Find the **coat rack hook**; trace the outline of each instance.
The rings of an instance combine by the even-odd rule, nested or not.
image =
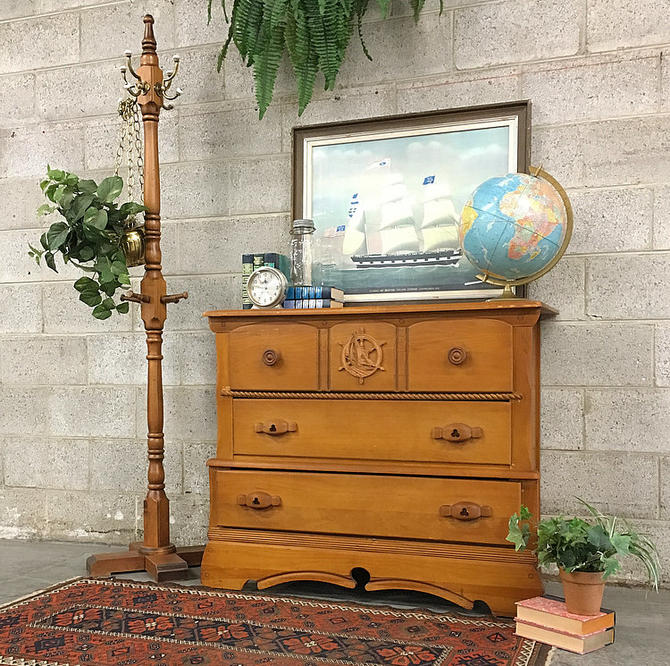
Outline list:
[[[163,92],[166,92],[170,87],[174,78],[176,77],[179,70],[180,62],[180,55],[174,55],[173,58],[174,65],[174,69],[167,72],[163,82]]]
[[[141,81],[141,77],[137,74],[133,67],[132,62],[132,52],[129,50],[124,51],[124,55],[126,59],[126,64],[125,66],[131,74],[136,80]]]

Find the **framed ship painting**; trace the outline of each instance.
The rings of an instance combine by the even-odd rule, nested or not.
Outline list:
[[[488,178],[528,169],[530,102],[523,102],[298,128],[293,130],[293,218],[312,218],[315,224],[313,282],[344,289],[346,303],[385,301],[488,298],[500,294],[501,288],[479,281],[476,270],[460,251],[458,232],[461,209],[474,189]]]

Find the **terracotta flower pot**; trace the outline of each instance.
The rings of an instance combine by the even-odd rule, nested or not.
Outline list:
[[[596,615],[600,612],[605,583],[602,572],[577,572],[567,573],[560,568],[560,576],[562,581],[567,609],[571,613],[588,616]]]

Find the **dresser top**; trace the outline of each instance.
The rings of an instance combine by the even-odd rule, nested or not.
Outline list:
[[[337,308],[307,309],[251,309],[219,310],[207,311],[202,315],[212,319],[270,317],[284,318],[318,316],[318,317],[331,316],[339,317],[366,314],[404,314],[449,313],[462,312],[466,313],[485,312],[506,314],[521,313],[539,310],[541,315],[548,317],[557,314],[556,310],[539,301],[520,299],[518,300],[499,300],[487,301],[419,303],[414,304],[398,303]]]

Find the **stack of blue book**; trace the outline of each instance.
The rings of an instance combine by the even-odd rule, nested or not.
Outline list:
[[[282,306],[287,309],[306,309],[329,308],[342,308],[344,304],[344,292],[340,289],[334,287],[324,286],[292,286],[288,288],[287,296]]]

